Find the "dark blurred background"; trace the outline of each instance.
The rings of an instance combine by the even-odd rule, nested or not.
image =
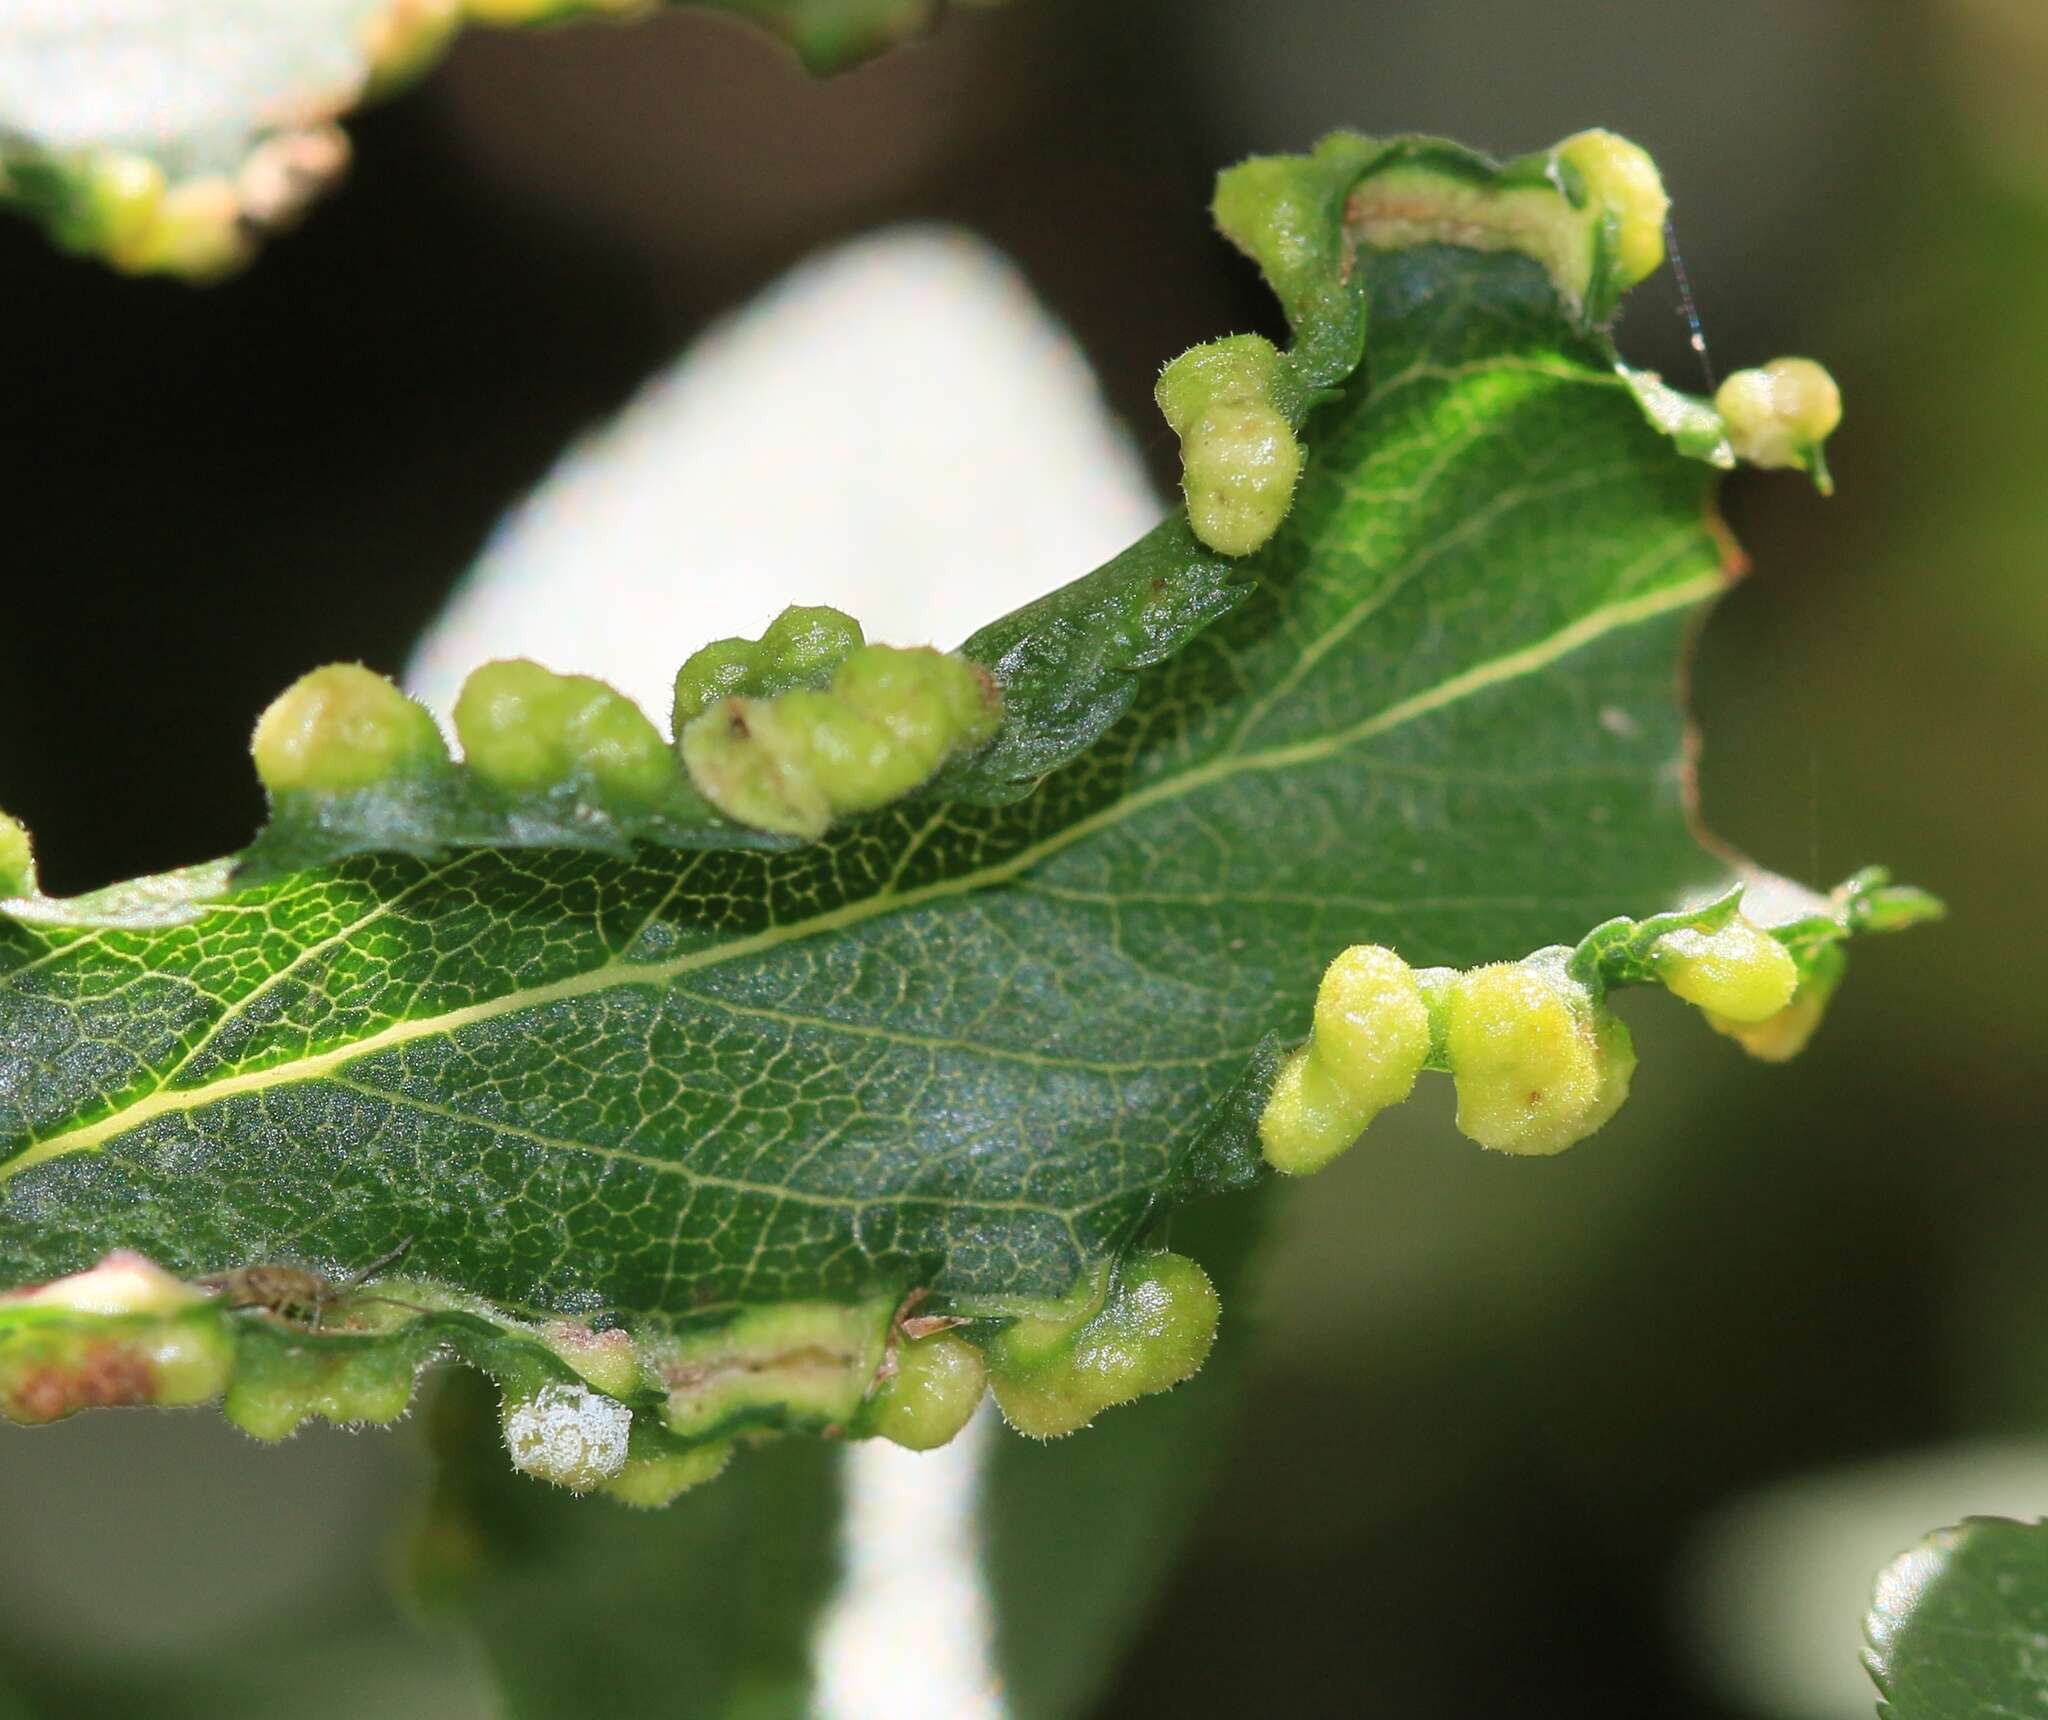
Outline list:
[[[2048,17],[2034,0],[1553,0],[1013,2],[956,16],[933,42],[821,85],[768,43],[713,17],[467,40],[427,84],[358,120],[352,181],[240,279],[208,292],[129,280],[53,255],[25,225],[1,227],[0,803],[36,831],[47,889],[66,892],[236,848],[261,810],[243,749],[252,713],[304,667],[348,657],[393,670],[502,511],[701,328],[821,242],[909,215],[963,222],[1009,252],[1083,345],[1165,484],[1174,452],[1148,401],[1158,363],[1195,340],[1272,320],[1249,272],[1206,228],[1212,172],[1252,149],[1299,148],[1333,125],[1438,131],[1508,154],[1602,123],[1642,141],[1662,165],[1706,334],[1720,369],[1808,351],[1834,367],[1849,403],[1828,504],[1791,482],[1737,478],[1725,504],[1758,569],[1717,611],[1694,672],[1710,821],[1765,862],[1824,884],[1873,859],[1948,897],[1948,925],[1859,952],[1828,1027],[1790,1070],[1763,1069],[1652,1000],[1633,1011],[1646,1077],[1615,1128],[1542,1172],[1465,1148],[1426,1105],[1283,1204],[1260,1295],[1242,1423],[1170,1578],[1093,1713],[1773,1717],[1868,1713],[1854,1661],[1861,1584],[1910,1535],[1971,1508],[2048,1513],[2048,1199],[2040,919],[2012,893],[2041,870],[2048,603]],[[207,1416],[0,1431],[0,1654],[88,1713],[91,1661],[173,1669],[252,1616],[306,1714],[467,1713],[464,1669],[373,1599],[389,1511],[418,1478],[412,1436],[308,1438],[259,1459]],[[1636,292],[1620,334],[1628,356],[1701,387],[1668,273]],[[259,1712],[187,1665],[159,1712]]]

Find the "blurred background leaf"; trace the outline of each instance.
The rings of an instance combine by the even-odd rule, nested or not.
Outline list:
[[[1898,1558],[1881,1576],[1868,1626],[1870,1669],[1885,1697],[1878,1710],[1888,1720],[1976,1720],[1980,1716],[2024,1714],[2048,1704],[2048,1656],[2044,1656],[2041,1622],[2048,1613],[2048,1525],[1977,1517],[1933,1533]]]
[[[1878,1573],[1904,1548],[1922,1539],[1925,1525],[1951,1523],[1971,1514],[2029,1513],[2048,1492],[2048,1440],[1961,1441],[1787,1478],[1718,1506],[1695,1536],[1680,1579],[1679,1599],[1688,1609],[1696,1663],[1727,1690],[1757,1707],[1806,1720],[1869,1719],[1875,1694],[1865,1669],[1840,1657],[1813,1653],[1814,1642],[1836,1640],[1843,1614],[1869,1611]]]
[[[838,1450],[817,1440],[786,1440],[741,1453],[724,1476],[657,1513],[579,1498],[515,1474],[503,1459],[495,1390],[465,1369],[440,1381],[430,1416],[438,1479],[415,1536],[410,1563],[414,1593],[430,1618],[455,1619],[475,1638],[504,1715],[521,1720],[601,1710],[618,1715],[691,1714],[710,1720],[797,1720],[810,1711],[810,1640],[816,1614],[837,1575]]]

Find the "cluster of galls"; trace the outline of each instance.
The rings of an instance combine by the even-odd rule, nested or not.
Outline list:
[[[1501,165],[1432,138],[1374,139],[1334,132],[1307,155],[1254,158],[1222,174],[1213,211],[1220,229],[1258,263],[1286,309],[1297,340],[1286,354],[1259,336],[1235,336],[1192,348],[1163,369],[1154,396],[1181,442],[1186,510],[1194,536],[1221,555],[1244,556],[1264,546],[1288,514],[1305,457],[1298,435],[1308,410],[1363,357],[1355,330],[1341,371],[1300,369],[1304,343],[1328,366],[1327,336],[1355,320],[1345,301],[1355,290],[1356,253],[1440,244],[1487,252],[1518,252],[1545,268],[1565,316],[1589,332],[1606,328],[1625,292],[1649,277],[1664,261],[1668,198],[1652,158],[1628,139],[1595,128]],[[1723,444],[1718,460],[1809,471],[1828,488],[1821,447],[1840,422],[1840,396],[1826,371],[1807,359],[1784,359],[1730,376],[1711,402],[1692,402]]]
[[[1553,1155],[1594,1133],[1613,1116],[1627,1096],[1636,1058],[1626,1026],[1607,1008],[1599,982],[1574,972],[1573,951],[1559,945],[1526,958],[1463,971],[1446,968],[1416,970],[1384,946],[1360,945],[1345,950],[1327,969],[1318,989],[1311,1038],[1282,1065],[1259,1122],[1263,1154],[1276,1169],[1297,1175],[1318,1169],[1350,1146],[1380,1111],[1406,1098],[1425,1067],[1449,1073],[1456,1085],[1458,1129],[1486,1148],[1522,1155]],[[1736,913],[1712,929],[1680,928],[1655,939],[1647,955],[1649,973],[1756,1055],[1774,1060],[1792,1056],[1810,1035],[1841,971],[1841,953],[1832,943],[1819,947],[1806,967],[1771,933]]]
[[[594,677],[558,674],[526,659],[486,663],[470,675],[455,703],[453,721],[471,783],[508,801],[571,794],[621,818],[663,808],[691,793],[740,825],[814,839],[843,817],[877,809],[916,789],[953,754],[985,743],[1000,722],[1001,698],[988,672],[963,658],[930,649],[865,644],[858,623],[833,609],[791,608],[758,641],[720,640],[691,656],[676,677],[673,746],[631,700]],[[345,793],[405,780],[431,782],[454,769],[436,721],[383,677],[359,665],[338,664],[311,671],[272,703],[257,724],[251,748],[258,772],[274,799],[311,793]]]
[[[1215,1337],[1219,1300],[1201,1268],[1177,1254],[1144,1251],[1096,1268],[1059,1300],[991,1303],[911,1318],[922,1297],[760,1305],[715,1325],[641,1338],[568,1320],[512,1322],[476,1300],[410,1280],[403,1288],[431,1306],[379,1296],[352,1303],[319,1328],[276,1307],[248,1305],[119,1250],[90,1270],[0,1296],[0,1419],[40,1425],[100,1406],[192,1406],[217,1399],[230,1421],[261,1441],[283,1440],[312,1418],[353,1425],[389,1424],[408,1412],[419,1371],[438,1355],[456,1355],[497,1380],[504,1447],[515,1469],[571,1490],[653,1507],[720,1473],[738,1446],[801,1431],[930,1449],[953,1439],[991,1389],[1011,1426],[1038,1439],[1073,1432],[1106,1408],[1172,1387],[1200,1369]]]

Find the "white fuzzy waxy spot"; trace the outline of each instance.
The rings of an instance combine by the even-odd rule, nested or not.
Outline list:
[[[626,1461],[632,1411],[626,1405],[579,1385],[553,1384],[528,1399],[509,1405],[504,1416],[504,1438],[512,1463],[519,1471],[582,1492],[622,1472]]]

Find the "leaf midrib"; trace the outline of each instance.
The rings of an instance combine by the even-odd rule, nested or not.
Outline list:
[[[1238,775],[1311,765],[1483,692],[1532,674],[1608,634],[1705,600],[1721,591],[1725,580],[1717,570],[1598,608],[1541,640],[1474,665],[1343,729],[1251,753],[1221,752],[1203,763],[1148,784],[998,862],[898,893],[889,888],[818,914],[657,962],[635,964],[616,957],[582,973],[432,1016],[406,1019],[343,1046],[188,1088],[161,1087],[104,1116],[35,1142],[0,1167],[0,1185],[37,1166],[74,1153],[90,1151],[160,1116],[197,1111],[245,1095],[311,1080],[416,1040],[452,1033],[483,1022],[625,986],[661,986],[684,974],[760,954],[795,940],[844,929],[889,914],[1004,884],[1072,845],[1160,804],[1185,798]]]

